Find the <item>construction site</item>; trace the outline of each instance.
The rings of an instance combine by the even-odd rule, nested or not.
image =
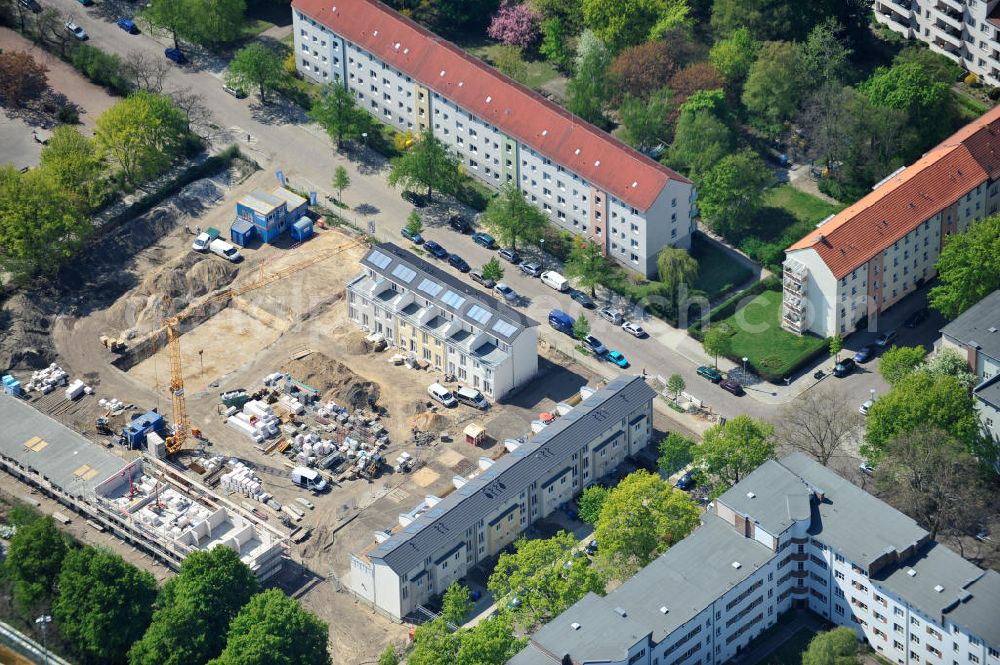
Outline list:
[[[468,406],[446,409],[428,400],[427,385],[447,378],[419,366],[399,364],[346,316],[345,285],[360,272],[358,261],[368,249],[358,233],[318,221],[315,234],[305,242],[287,238],[241,249],[245,260],[238,264],[190,248],[197,230],[212,227],[228,230],[237,198],[271,184],[269,175],[233,173],[198,182],[106,238],[93,251],[93,267],[77,288],[58,294],[53,309],[43,311],[29,293],[8,299],[3,306],[13,323],[2,351],[23,394],[3,399],[4,419],[28,423],[3,435],[2,464],[9,475],[70,507],[91,527],[113,533],[123,547],[140,547],[154,559],[174,568],[192,548],[231,546],[265,579],[295,596],[328,623],[335,662],[358,662],[374,655],[389,641],[404,642],[408,628],[381,616],[350,593],[345,582],[352,554],[369,547],[374,535],[427,496],[443,497],[455,490],[454,478],[479,472],[485,459],[499,460],[507,451],[503,441],[529,437],[534,421],[597,380],[576,363],[539,345],[539,378],[507,402],[482,411]],[[0,489],[19,495],[8,479],[0,477]],[[58,474],[37,463],[44,458],[60,467]],[[477,432],[473,446],[466,442],[466,430]]]

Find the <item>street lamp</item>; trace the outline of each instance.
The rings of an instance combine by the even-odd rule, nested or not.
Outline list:
[[[544,245],[545,239],[540,237],[539,241],[540,245],[541,257],[541,266],[544,271],[545,265],[545,258]]]
[[[744,381],[746,381],[747,373],[746,366],[748,361],[748,357],[742,357],[743,369],[743,375]]]
[[[367,147],[367,140],[368,134],[367,132],[363,132],[362,135],[364,145]]]
[[[44,661],[46,665],[48,664],[47,639],[47,625],[52,622],[52,617],[49,615],[43,615],[35,618],[35,624],[39,625],[43,634],[43,647]]]

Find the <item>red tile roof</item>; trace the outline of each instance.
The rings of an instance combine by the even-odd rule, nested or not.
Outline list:
[[[292,0],[294,8],[479,117],[637,209],[645,211],[652,205],[669,180],[690,184],[688,179],[634,150],[525,87],[509,79],[490,66],[375,0]]]
[[[837,279],[842,278],[915,229],[918,225],[954,203],[979,184],[1000,177],[1000,107],[996,107],[967,125],[902,171],[790,247],[788,251],[814,248]]]

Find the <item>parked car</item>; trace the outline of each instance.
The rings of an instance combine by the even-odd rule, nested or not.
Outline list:
[[[853,358],[844,358],[834,366],[833,372],[832,372],[835,377],[842,378],[853,372],[858,367]]]
[[[435,241],[426,241],[424,248],[435,258],[440,259],[444,259],[449,256],[449,252]]]
[[[403,227],[400,232],[403,237],[409,240],[415,244],[419,244],[423,243],[424,239],[420,233],[412,233],[405,227]]]
[[[577,289],[572,289],[570,292],[570,297],[586,309],[595,309],[596,305],[592,299],[585,293]]]
[[[626,357],[623,354],[616,350],[611,350],[606,355],[607,360],[620,367],[621,368],[628,368],[630,364]]]
[[[496,245],[495,239],[490,234],[483,232],[477,232],[472,235],[472,241],[488,249],[494,249]]]
[[[646,331],[639,325],[631,321],[627,321],[622,324],[622,329],[637,338],[642,338],[647,335]]]
[[[66,29],[77,39],[81,41],[88,40],[89,36],[84,29],[71,20],[65,22]]]
[[[401,195],[403,199],[410,203],[417,208],[421,208],[425,207],[427,202],[424,196],[410,190],[404,190]]]
[[[19,4],[35,13],[38,13],[42,11],[41,5],[35,0],[19,0]]]
[[[448,263],[453,267],[464,273],[469,272],[471,268],[469,264],[457,254],[451,254],[448,258]]]
[[[78,2],[82,5],[86,7],[93,5],[93,0],[78,0]]]
[[[220,239],[215,239],[210,242],[208,246],[211,252],[231,262],[236,263],[242,260],[242,256],[234,246]]]
[[[874,400],[868,399],[859,406],[859,412],[863,415],[867,416],[870,409],[874,405]]]
[[[238,99],[242,99],[248,96],[246,91],[241,88],[236,87],[228,85],[224,85],[223,90],[227,93]]]
[[[895,330],[890,330],[884,332],[880,334],[876,340],[876,345],[880,348],[884,348],[888,346],[891,342],[895,340],[897,333]]]
[[[594,353],[598,357],[604,357],[608,350],[599,339],[592,335],[588,335],[583,339],[583,344]]]
[[[513,249],[505,248],[498,251],[498,255],[503,259],[510,263],[515,265],[519,264],[521,258],[518,252]]]
[[[867,475],[872,476],[874,471],[870,464],[866,462],[859,463],[859,470],[863,473]]]
[[[166,58],[178,64],[183,64],[187,61],[186,57],[181,50],[176,48],[171,47],[165,49],[164,52]]]
[[[591,556],[595,555],[599,549],[598,540],[591,540],[586,547],[586,553]]]
[[[452,392],[439,383],[436,382],[427,387],[427,391],[431,398],[449,408],[456,407],[458,403]]]
[[[480,270],[471,270],[469,274],[471,279],[476,282],[489,289],[493,288],[497,282],[491,279],[485,278]]]
[[[192,250],[198,252],[204,253],[208,251],[209,245],[213,238],[208,233],[202,232],[195,239],[192,244]]]
[[[549,312],[548,319],[550,326],[559,331],[571,336],[573,335],[573,328],[575,321],[573,318],[560,310],[554,309]]]
[[[524,262],[519,265],[520,270],[524,273],[532,277],[538,277],[542,274],[542,269],[541,265],[535,262]]]
[[[622,325],[624,322],[624,318],[622,314],[616,310],[609,308],[602,308],[599,313],[602,318],[616,325]]]
[[[697,374],[715,383],[720,382],[723,378],[722,374],[717,368],[706,366],[699,366],[696,371]]]
[[[675,487],[683,491],[686,491],[690,489],[694,486],[694,470],[690,469],[683,474],[675,483]]]
[[[854,359],[855,363],[863,363],[867,362],[873,358],[877,351],[877,346],[873,344],[870,344],[863,347],[855,354]]]
[[[511,287],[504,283],[500,282],[493,287],[494,293],[501,296],[505,300],[510,303],[516,302],[519,296]]]
[[[127,18],[121,18],[115,23],[119,28],[125,31],[130,34],[137,34],[138,30],[135,24],[131,19]]]
[[[917,327],[921,323],[927,319],[929,315],[929,311],[925,306],[911,313],[911,314],[904,322],[905,327],[912,329]]]
[[[744,390],[740,383],[734,379],[728,378],[719,382],[719,387],[728,392],[736,396],[741,396],[744,394]]]
[[[466,234],[471,233],[473,228],[470,222],[458,214],[452,214],[448,221],[449,225],[453,229],[461,233]]]
[[[540,276],[541,282],[551,288],[560,292],[566,292],[570,290],[568,280],[559,273],[552,270],[543,272]]]
[[[489,408],[489,403],[479,390],[472,388],[461,386],[453,393],[458,402],[465,404],[484,411]]]

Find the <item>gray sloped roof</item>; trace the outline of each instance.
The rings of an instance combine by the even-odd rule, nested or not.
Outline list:
[[[974,396],[978,399],[996,409],[1000,409],[1000,373],[983,381],[973,389]]]
[[[432,302],[442,310],[450,312],[475,328],[510,343],[525,329],[539,325],[536,321],[472,285],[391,242],[387,242],[372,248],[361,260],[362,265],[417,296]],[[427,290],[419,288],[424,283],[437,286]]]
[[[951,620],[964,627],[974,635],[984,640],[994,648],[1000,649],[1000,573],[994,570],[989,570],[964,589],[971,595],[946,613]]]
[[[941,333],[958,341],[964,345],[969,346],[975,343],[981,352],[995,359],[1000,360],[1000,289],[984,298],[941,329]]]
[[[371,551],[368,558],[382,561],[398,574],[405,574],[427,557],[452,544],[497,507],[564,463],[583,443],[591,440],[607,428],[606,423],[621,419],[655,396],[655,392],[639,376],[622,376],[615,379],[530,439],[515,451],[506,455],[490,467]]]

